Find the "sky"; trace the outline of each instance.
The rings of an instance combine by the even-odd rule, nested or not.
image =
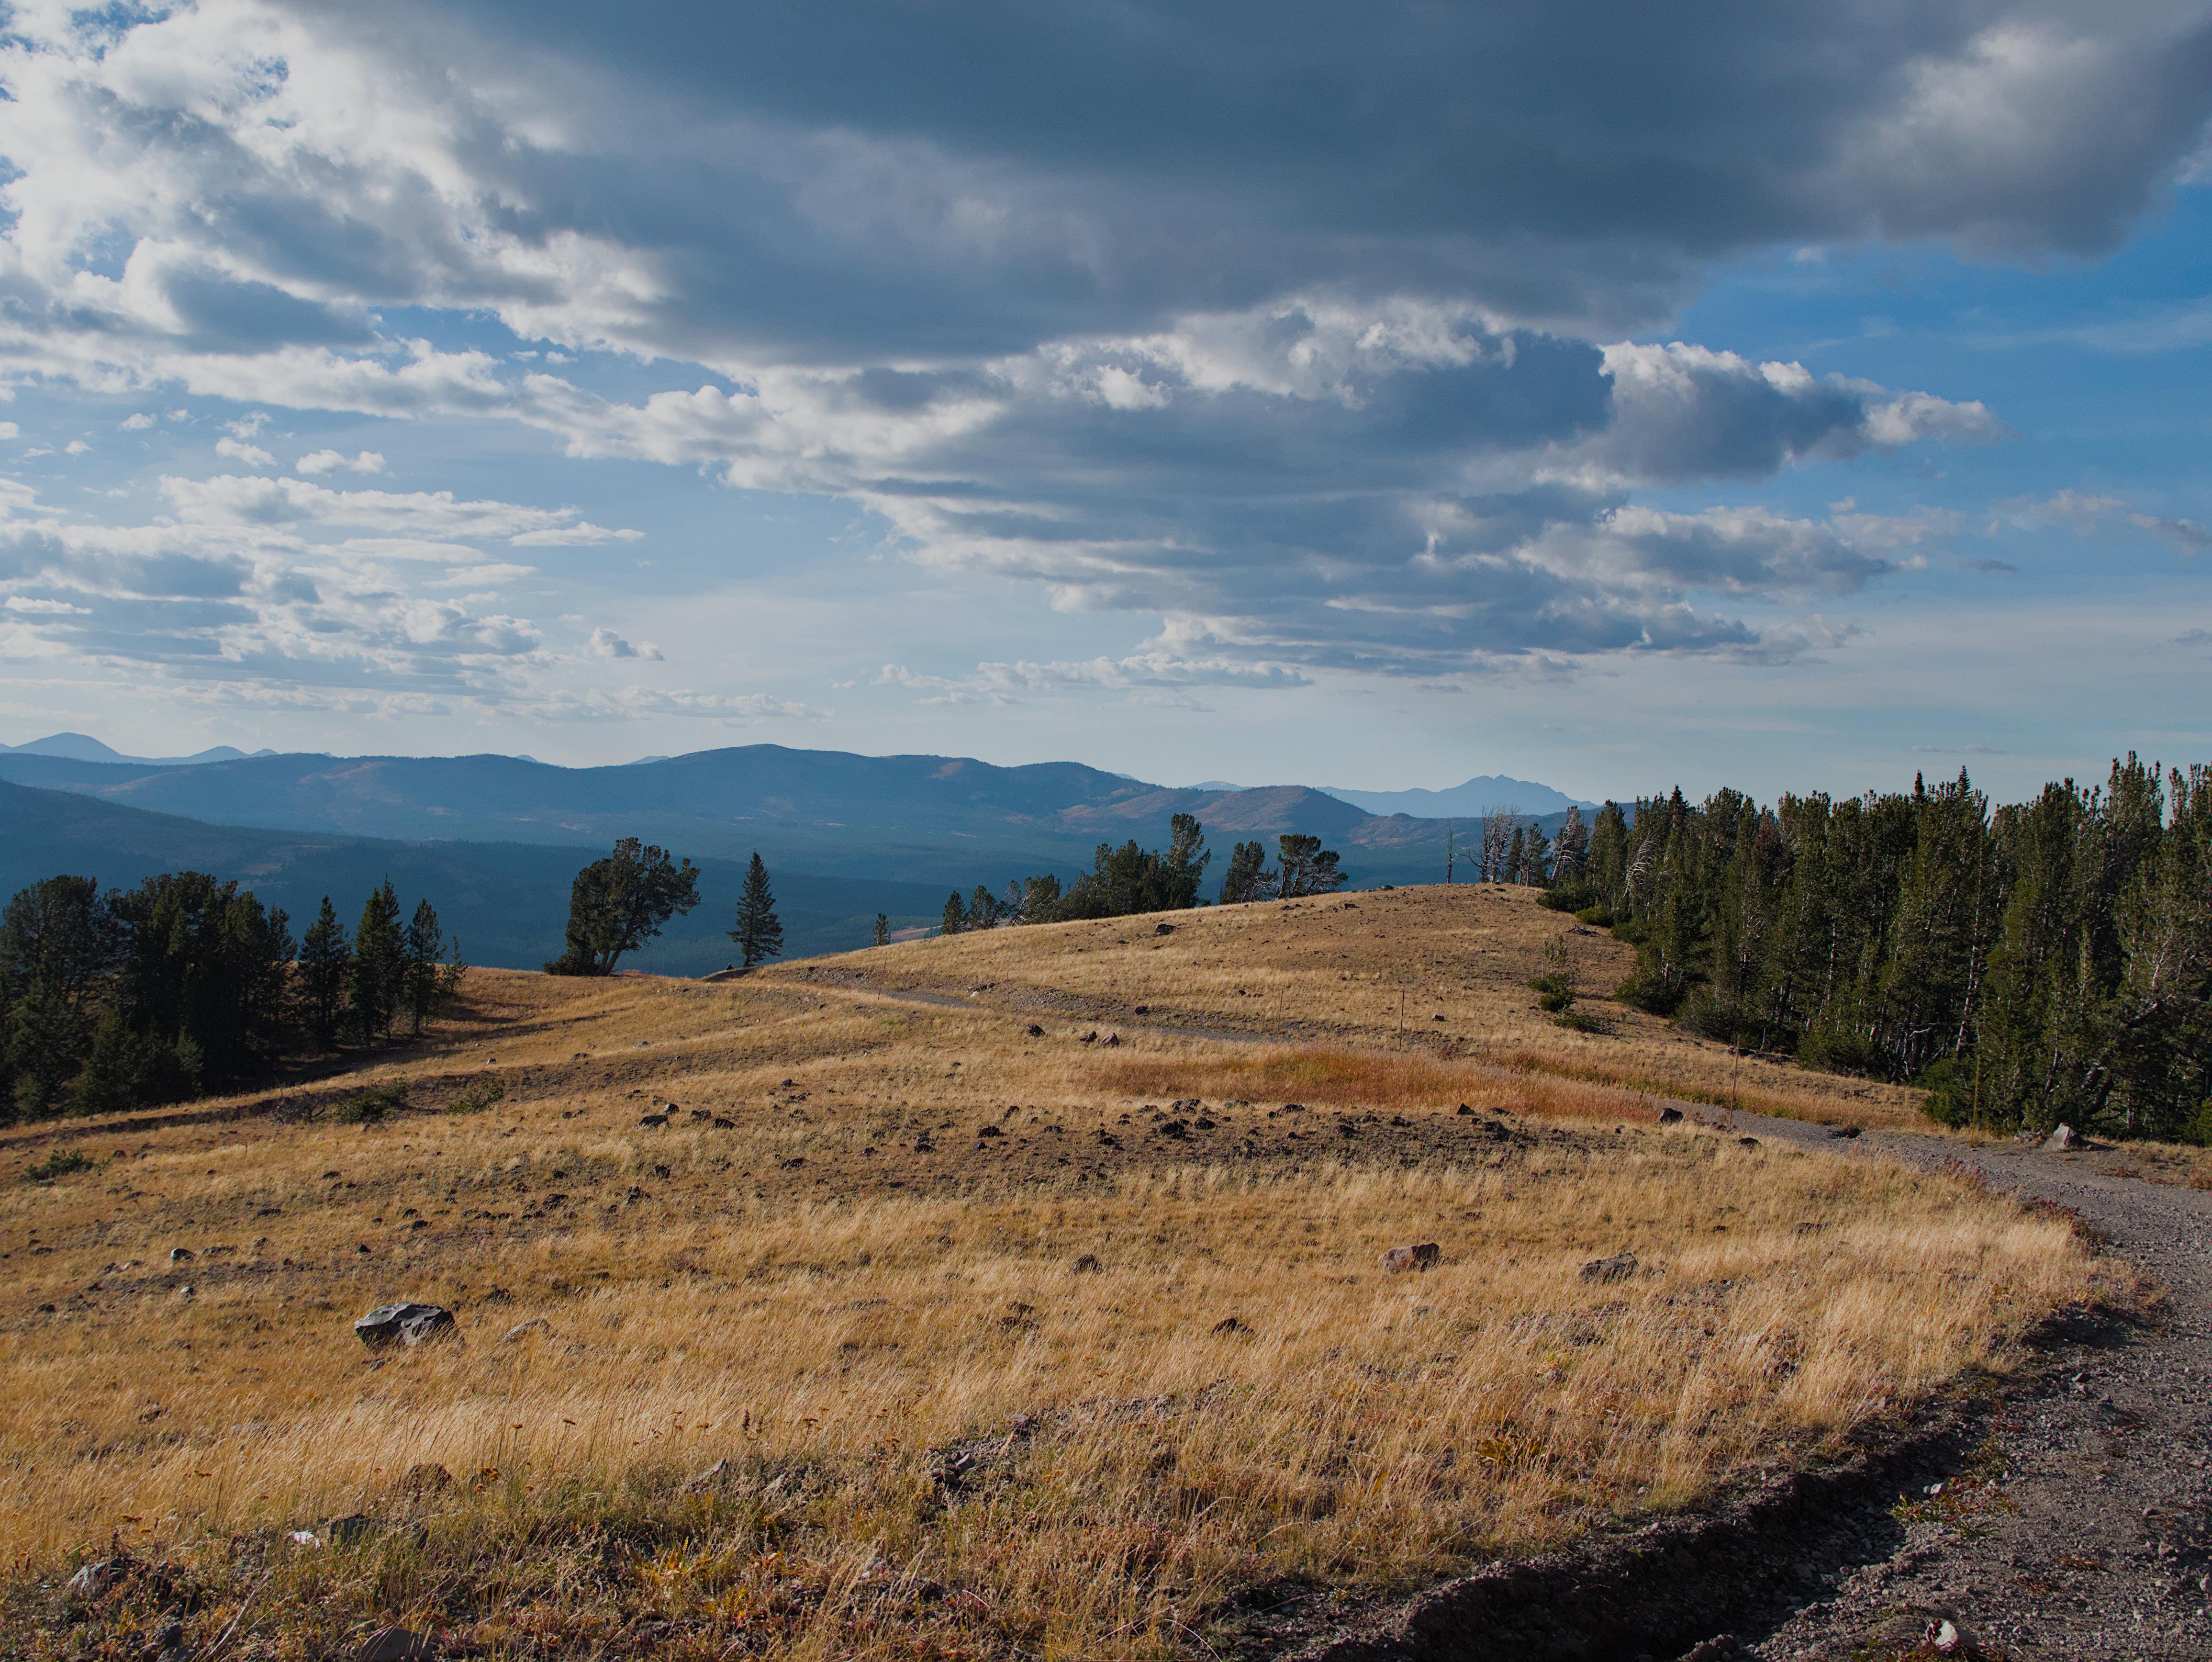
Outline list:
[[[897,0],[732,7],[539,0],[68,6],[36,0],[0,15],[0,742],[76,729],[139,755],[215,746],[422,755],[502,750],[576,764],[745,744],[1085,762],[1150,779],[1430,788],[1503,772],[1593,799],[1660,789],[1886,790],[1963,767],[2002,797],[2135,751],[2173,764],[2211,760],[2212,17],[2203,5],[1953,0],[1494,5]]]

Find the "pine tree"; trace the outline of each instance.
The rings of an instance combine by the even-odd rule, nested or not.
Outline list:
[[[890,928],[887,915],[878,911],[875,919],[872,945],[880,947],[890,943]]]
[[[356,931],[350,980],[350,1014],[356,1038],[365,1044],[389,1035],[404,1000],[405,971],[400,904],[389,878],[368,898]]]
[[[1273,898],[1280,876],[1266,869],[1266,853],[1263,843],[1255,840],[1235,843],[1221,886],[1219,902],[1225,905]]]
[[[452,944],[449,953],[435,910],[427,898],[420,902],[403,938],[404,1005],[414,1033],[425,1032],[458,989],[465,967],[461,962],[458,941]]]
[[[948,936],[963,932],[967,926],[967,916],[963,901],[957,889],[950,893],[944,910],[940,934]]]
[[[316,922],[303,934],[299,959],[298,995],[303,1023],[317,1048],[327,1050],[334,1046],[350,966],[350,947],[329,896],[324,896]]]
[[[744,968],[750,969],[765,959],[781,955],[783,941],[781,925],[776,916],[768,873],[757,850],[751,855],[737,911],[736,926],[728,934],[739,945]]]

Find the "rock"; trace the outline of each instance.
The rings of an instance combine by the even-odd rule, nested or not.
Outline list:
[[[287,1540],[301,1548],[319,1549],[324,1546],[323,1540],[311,1530],[295,1530],[287,1532]]]
[[[510,1329],[502,1336],[500,1343],[508,1345],[517,1343],[533,1332],[550,1332],[550,1322],[542,1317],[521,1322]]]
[[[1156,925],[1154,932],[1157,936],[1164,936],[1175,933],[1176,925],[1164,922]]]
[[[1437,1243],[1398,1245],[1387,1250],[1380,1259],[1387,1272],[1395,1274],[1412,1270],[1424,1271],[1436,1266],[1440,1260],[1440,1245]]]
[[[1723,1634],[1705,1641],[1683,1655],[1680,1662],[1735,1662],[1747,1654],[1741,1642],[1733,1635]]]
[[[416,1494],[435,1493],[451,1488],[454,1482],[450,1473],[442,1464],[433,1462],[422,1462],[410,1466],[402,1476],[399,1486],[402,1489]]]
[[[1856,1124],[1832,1128],[1828,1134],[1832,1139],[1846,1140],[1856,1140],[1863,1135],[1863,1129]]]
[[[1456,1108],[1455,1114],[1459,1117],[1472,1117],[1474,1113],[1474,1110],[1468,1105],[1462,1102]]]
[[[1106,1047],[1118,1047],[1120,1041],[1118,1033],[1110,1033],[1103,1042]]]
[[[369,1635],[355,1654],[355,1662],[426,1662],[439,1656],[441,1648],[434,1637],[394,1626],[380,1629]]]
[[[1230,1316],[1214,1324],[1210,1330],[1215,1336],[1235,1336],[1249,1335],[1254,1330],[1236,1316]]]
[[[1151,1012],[1151,1007],[1147,1004],[1139,1003],[1134,1006],[1133,1013],[1140,1016],[1148,1015]]]
[[[1041,1038],[1045,1036],[1045,1031],[1040,1024],[1031,1023],[1025,1029],[1027,1036],[1034,1038]]]
[[[1748,1136],[1740,1136],[1738,1141],[1740,1146],[1748,1148],[1756,1148],[1761,1146],[1760,1141],[1755,1137]]]
[[[1607,1282],[1628,1278],[1635,1274],[1639,1267],[1638,1258],[1632,1253],[1626,1252],[1613,1257],[1590,1261],[1583,1265],[1579,1273],[1579,1279],[1585,1282]]]
[[[728,1458],[721,1458],[691,1479],[686,1487],[690,1492],[701,1493],[722,1488],[737,1476],[737,1470]]]
[[[1681,1110],[1669,1106],[1661,1108],[1659,1115],[1659,1123],[1663,1125],[1677,1123],[1682,1121],[1685,1117]]]
[[[1947,1656],[1969,1653],[1970,1641],[1966,1635],[1949,1620],[1936,1619],[1929,1622],[1924,1633],[1924,1641],[1931,1651],[1939,1655]]]
[[[1075,1258],[1070,1267],[1070,1273],[1079,1275],[1086,1274],[1094,1275],[1102,1273],[1102,1266],[1097,1256],[1085,1252]]]
[[[194,1261],[196,1255],[190,1250],[180,1246],[173,1249],[169,1256],[170,1262],[173,1263],[187,1263]]]
[[[131,1561],[124,1555],[88,1563],[77,1570],[68,1580],[65,1590],[69,1596],[82,1598],[100,1598],[123,1579],[131,1567]]]
[[[657,1129],[664,1128],[667,1123],[667,1116],[664,1113],[649,1113],[641,1117],[637,1123],[640,1127]]]
[[[379,1307],[356,1321],[353,1329],[364,1345],[373,1349],[387,1348],[394,1344],[416,1345],[434,1338],[458,1334],[452,1312],[439,1306],[404,1302]]]
[[[736,1129],[735,1123],[730,1118],[717,1117],[712,1120],[712,1129]]]
[[[1093,1030],[1085,1033],[1079,1037],[1078,1042],[1083,1044],[1091,1044],[1097,1042],[1099,1035]]]
[[[2084,1139],[2067,1123],[2060,1123],[2053,1130],[2043,1144],[2045,1149],[2056,1152],[2079,1151],[2084,1145]]]
[[[979,1139],[1002,1137],[1005,1134],[1002,1129],[997,1125],[988,1123],[978,1127],[975,1134]]]

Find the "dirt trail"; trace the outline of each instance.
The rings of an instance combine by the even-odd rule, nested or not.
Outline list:
[[[1989,1439],[1957,1470],[1936,1472],[1946,1492],[1917,1498],[1915,1520],[1872,1534],[1886,1550],[1815,1570],[1833,1581],[1754,1641],[1750,1653],[1778,1662],[1821,1662],[1903,1654],[1931,1622],[1951,1621],[1989,1656],[2081,1661],[2212,1658],[2208,1546],[2212,1507],[2212,1194],[2100,1173],[2081,1158],[2015,1147],[1972,1148],[1948,1139],[1878,1131],[1841,1143],[1825,1127],[1707,1109],[1704,1117],[1767,1141],[1933,1163],[1963,1160],[2008,1190],[2071,1208],[2167,1294],[2151,1322],[2089,1325],[2056,1334],[2045,1376],[2009,1393],[1984,1422]]]

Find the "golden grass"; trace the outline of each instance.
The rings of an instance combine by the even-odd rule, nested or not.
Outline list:
[[[763,971],[769,982],[795,986],[836,979],[965,998],[1004,1008],[1052,1010],[1091,1020],[1419,1050],[1446,1056],[1474,1057],[1561,1077],[1824,1122],[1933,1128],[1918,1113],[1919,1093],[1902,1087],[1802,1069],[1785,1059],[1737,1053],[1609,999],[1634,964],[1632,947],[1537,904],[1537,890],[1460,884],[1177,913],[1165,937],[1152,918],[1013,928],[915,942]],[[1563,941],[1583,988],[1578,1008],[1601,1024],[1596,1033],[1565,1030],[1539,1009],[1526,981],[1547,970],[1547,945]]]
[[[2065,1227],[1954,1178],[1648,1124],[1632,1091],[1508,1072],[1480,1055],[1331,1042],[1273,1045],[1130,1027],[1113,1050],[1042,1009],[914,1008],[792,970],[716,985],[474,974],[467,1019],[422,1050],[276,1098],[332,1105],[373,1081],[403,1085],[413,1107],[380,1126],[250,1117],[268,1099],[0,1135],[17,1172],[58,1146],[82,1148],[96,1167],[50,1182],[0,1184],[1,1384],[0,1651],[33,1656],[86,1653],[52,1580],[113,1539],[176,1568],[88,1613],[120,1645],[173,1605],[202,1644],[245,1608],[234,1644],[273,1656],[328,1654],[376,1620],[435,1627],[491,1654],[593,1655],[647,1640],[659,1654],[1167,1656],[1226,1643],[1241,1591],[1282,1580],[1399,1587],[1646,1510],[1693,1504],[1748,1471],[1807,1459],[1972,1370],[2007,1366],[2008,1335],[2111,1282]],[[465,1343],[373,1358],[350,1336],[352,1317],[400,1296],[457,1306]],[[984,936],[1037,964],[1031,933],[1103,954],[1127,925]],[[1444,1262],[1428,1275],[1382,1274],[1384,1246],[1436,1239]],[[360,1512],[376,1521],[365,1541],[340,1544],[319,1521]],[[1626,1251],[1635,1275],[1585,1282],[1583,1263]],[[489,1080],[506,1094],[483,1113],[444,1111]],[[398,1482],[425,1461],[459,1480],[432,1493]],[[637,1120],[673,1098],[666,1127]]]

